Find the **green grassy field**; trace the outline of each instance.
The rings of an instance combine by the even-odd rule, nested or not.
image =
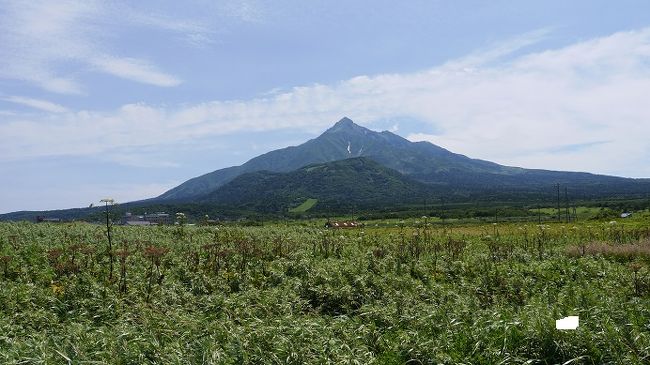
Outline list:
[[[567,224],[510,224],[426,225],[422,219],[348,230],[324,230],[320,221],[266,225],[262,227],[209,226],[112,227],[113,255],[107,250],[106,227],[81,223],[61,224],[0,223],[0,266],[2,277],[0,296],[0,364],[141,364],[257,364],[261,363],[450,364],[647,364],[650,359],[650,222],[645,216],[629,220]],[[576,331],[556,331],[554,321],[569,315],[579,315],[581,324]]]
[[[589,207],[581,206],[576,208],[575,212],[578,220],[582,220],[591,219],[597,216],[600,211],[600,208],[594,207]],[[540,212],[547,215],[553,216],[557,216],[557,208],[541,208],[539,209],[530,209],[531,213],[535,213]],[[565,214],[565,207],[561,207],[560,211],[560,215],[564,220]],[[573,209],[571,208],[569,212],[570,216],[573,216]]]
[[[304,213],[306,212],[317,204],[318,200],[316,199],[307,199],[307,200],[298,206],[289,210],[290,213]]]

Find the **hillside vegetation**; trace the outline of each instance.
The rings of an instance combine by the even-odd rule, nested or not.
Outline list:
[[[351,158],[344,160],[322,164],[311,165],[288,173],[276,173],[264,171],[243,174],[204,198],[208,202],[223,206],[232,206],[259,212],[281,212],[286,210],[297,202],[302,202],[306,199],[317,199],[319,203],[316,209],[323,211],[344,211],[353,207],[370,209],[383,206],[393,206],[420,201],[435,190],[431,187],[410,179],[367,158]]]

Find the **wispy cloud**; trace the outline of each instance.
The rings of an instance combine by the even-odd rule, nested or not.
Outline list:
[[[156,37],[182,46],[203,47],[213,44],[225,20],[234,19],[240,22],[259,22],[262,18],[262,7],[253,1],[243,0],[209,3],[200,5],[180,3],[157,3],[154,11],[150,3],[90,0],[83,1],[71,0],[52,1],[42,0],[27,1],[13,0],[0,0],[0,79],[21,80],[47,91],[62,94],[85,94],[89,91],[83,77],[90,73],[100,72],[134,82],[163,87],[174,87],[183,81],[170,70],[164,70],[163,65],[154,63],[155,57],[146,58],[151,38],[146,37],[155,31]],[[138,39],[144,33],[137,51],[124,45]],[[179,7],[184,8],[181,15],[178,11]]]
[[[80,93],[82,88],[70,75],[63,75],[55,70],[60,63],[83,57],[89,47],[89,42],[85,39],[95,33],[96,27],[90,25],[83,32],[77,29],[77,24],[84,23],[97,12],[97,8],[92,2],[80,3],[68,1],[52,2],[48,3],[36,1],[24,2],[5,1],[0,8],[0,15],[3,20],[0,24],[0,77],[28,81],[50,91],[61,93]]]
[[[11,96],[0,99],[5,101],[22,105],[48,112],[55,113],[63,113],[69,110],[63,106],[49,101],[37,99],[23,97],[17,96]]]
[[[589,142],[559,146],[552,148],[544,152],[557,153],[580,152],[586,149],[589,149],[593,147],[598,146],[605,144],[611,143],[613,141],[592,141],[594,142]]]
[[[255,1],[247,0],[236,0],[227,2],[222,5],[222,10],[226,12],[228,16],[239,19],[245,22],[256,23],[262,21],[263,17],[263,13],[259,5]]]
[[[466,155],[518,166],[588,171],[650,177],[649,154],[646,137],[650,132],[650,111],[647,107],[647,96],[650,91],[650,28],[636,31],[623,32],[541,52],[521,52],[529,45],[545,36],[546,31],[535,32],[460,59],[417,73],[359,76],[333,84],[303,86],[249,100],[217,101],[172,108],[145,104],[130,104],[112,112],[87,111],[60,113],[44,123],[36,119],[12,118],[0,126],[0,159],[11,159],[54,154],[87,154],[147,144],[171,144],[190,141],[195,138],[291,128],[318,132],[345,114],[362,123],[401,117],[410,118],[436,125],[436,135],[409,135],[412,140],[427,140]],[[594,141],[610,142],[562,152],[562,146],[588,144]]]
[[[65,0],[56,2],[40,1],[3,1],[0,5],[0,16],[3,20],[0,24],[0,78],[22,80],[36,85],[48,91],[65,94],[77,94],[84,93],[83,82],[78,79],[79,72],[91,72],[98,71],[136,82],[166,87],[179,85],[181,81],[176,77],[159,70],[158,66],[139,58],[114,56],[114,50],[109,41],[112,33],[124,26],[138,22],[140,26],[162,28],[175,32],[206,35],[206,31],[190,22],[177,21],[173,22],[134,13],[119,14],[121,7],[111,7],[108,3],[97,1],[76,1]]]
[[[485,66],[489,64],[493,61],[503,61],[504,57],[509,56],[528,47],[536,44],[548,38],[553,33],[553,28],[549,27],[535,30],[516,36],[504,41],[493,44],[485,49],[478,50],[462,58],[450,61],[438,68],[441,69],[452,69],[471,70],[476,66]]]
[[[160,12],[154,12],[149,9],[144,11],[134,7],[135,3],[117,5],[113,10],[113,15],[120,15],[121,21],[133,26],[160,30],[172,33],[189,44],[195,47],[203,47],[214,43],[217,32],[215,28],[209,22],[204,19],[183,19],[177,13],[171,14],[167,14]],[[209,17],[212,21],[215,19]],[[192,6],[188,4],[188,7]]]
[[[170,87],[179,85],[182,82],[178,78],[160,71],[154,66],[142,60],[129,58],[124,58],[105,57],[97,58],[91,62],[103,71],[118,77],[143,83],[163,87]]]

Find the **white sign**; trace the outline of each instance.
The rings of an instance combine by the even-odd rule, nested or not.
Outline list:
[[[568,316],[559,320],[556,320],[556,329],[561,330],[576,330],[579,324],[579,317],[577,316]]]

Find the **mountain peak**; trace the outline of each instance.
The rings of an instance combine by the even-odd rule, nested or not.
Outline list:
[[[347,117],[344,117],[338,121],[334,126],[349,126],[356,125],[351,119]]]
[[[344,117],[341,119],[325,132],[326,133],[345,132],[349,133],[350,132],[366,132],[367,129],[354,123],[349,117]]]

